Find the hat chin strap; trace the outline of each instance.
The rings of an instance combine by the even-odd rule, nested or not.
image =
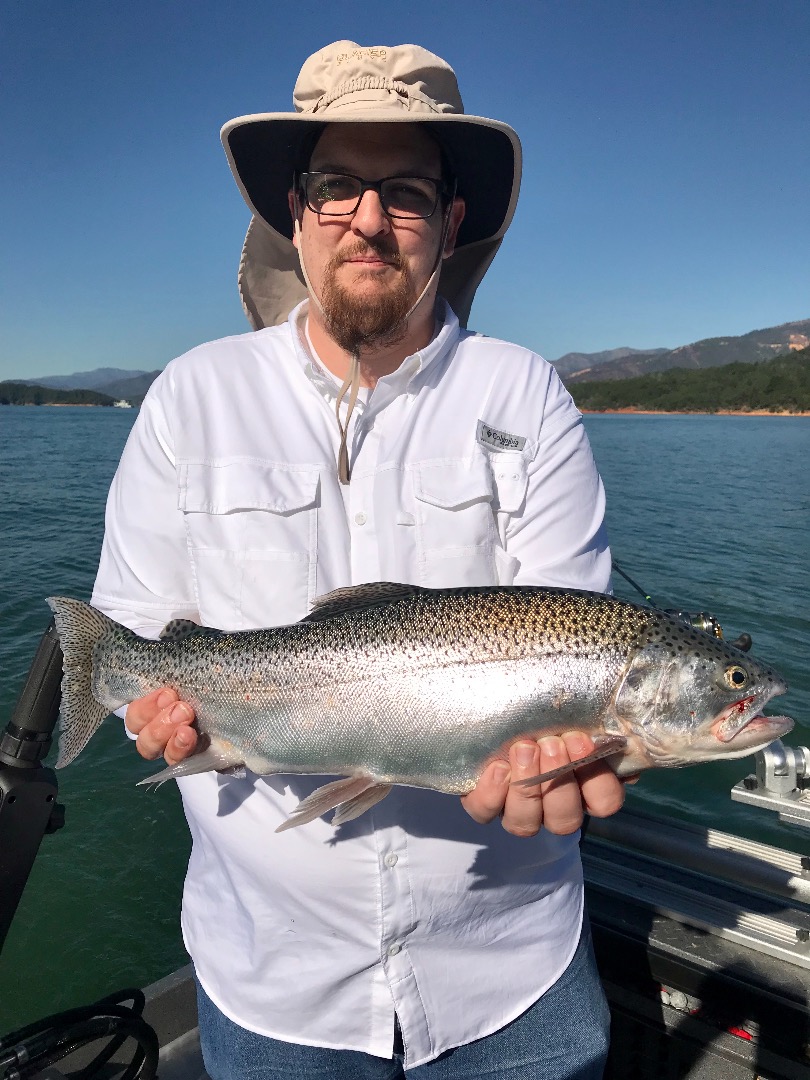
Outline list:
[[[359,392],[360,384],[360,366],[359,351],[355,351],[350,354],[349,369],[336,397],[335,412],[340,434],[340,442],[337,460],[338,475],[341,484],[347,485],[350,481],[350,472],[347,439],[349,425]],[[449,229],[450,213],[453,204],[451,200],[445,213],[440,243],[433,270],[425,286],[402,320],[405,324],[425,297],[440,273],[443,253]],[[312,286],[305,265],[300,220],[296,213],[294,224],[294,232],[301,271],[310,297],[327,323],[328,319],[321,302]],[[341,420],[340,409],[347,392],[349,393],[345,423]]]

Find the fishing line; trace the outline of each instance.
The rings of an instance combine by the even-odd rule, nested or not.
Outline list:
[[[676,608],[661,608],[644,589],[619,566],[613,559],[611,568],[623,578],[655,609],[674,616],[687,625],[723,640],[723,630],[715,616],[705,611],[692,612]],[[741,651],[746,652],[750,650],[752,643],[751,635],[742,633],[730,644]]]
[[[645,590],[624,571],[619,566],[615,560],[612,560],[612,569],[622,577],[647,601],[656,609],[661,610],[654,600],[647,594]]]

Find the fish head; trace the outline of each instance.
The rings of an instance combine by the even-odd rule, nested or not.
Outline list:
[[[647,767],[684,765],[713,759],[743,757],[759,750],[792,729],[793,721],[786,716],[762,716],[762,710],[772,698],[786,692],[787,684],[775,670],[708,633],[699,631],[671,616],[654,611],[639,648],[627,666],[615,698],[615,711],[621,733],[628,736],[628,750],[619,775]]]

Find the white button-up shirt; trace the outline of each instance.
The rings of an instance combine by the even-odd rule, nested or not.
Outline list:
[[[349,429],[351,484],[340,486],[335,466],[339,435],[334,409],[337,386],[306,349],[302,304],[284,325],[206,344],[172,362],[153,384],[131,434],[110,492],[103,550],[92,603],[145,636],[155,637],[168,620],[183,616],[227,631],[295,622],[307,614],[315,597],[342,586],[385,580],[431,587],[501,584],[543,584],[603,591],[609,586],[610,559],[603,526],[604,493],[578,413],[552,368],[526,349],[463,331],[449,308],[432,342],[378,382],[366,404],[359,400]],[[183,935],[205,991],[223,1012],[242,1027],[283,1040],[392,1056],[395,1011],[401,1023],[408,1067],[427,1062],[449,1048],[496,1031],[528,1008],[563,973],[577,945],[583,909],[577,837],[514,838],[499,826],[473,823],[456,797],[400,786],[372,810],[336,830],[324,818],[280,835],[273,830],[324,778],[294,775],[237,777],[208,773],[179,780],[193,843],[183,899]]]

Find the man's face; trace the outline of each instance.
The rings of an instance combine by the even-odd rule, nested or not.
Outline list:
[[[390,218],[383,210],[377,192],[366,190],[355,213],[341,218],[321,215],[299,205],[304,262],[313,288],[322,303],[331,334],[345,350],[390,343],[405,333],[404,317],[428,282],[436,262],[443,228],[443,203],[428,220]],[[329,125],[315,146],[309,166],[312,171],[344,172],[372,181],[394,176],[420,176],[441,179],[440,153],[436,143],[419,128],[412,124],[364,125]],[[464,206],[459,199],[454,205],[443,253],[445,257],[452,253]],[[425,302],[425,310],[431,310],[435,284]]]

